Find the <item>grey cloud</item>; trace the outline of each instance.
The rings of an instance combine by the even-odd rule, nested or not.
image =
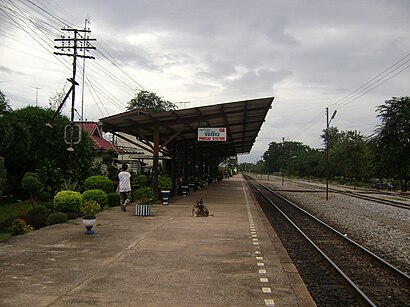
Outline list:
[[[283,80],[292,74],[290,71],[282,70],[272,70],[263,69],[255,71],[251,71],[247,73],[240,78],[235,80],[226,82],[225,85],[228,89],[240,93],[250,93],[250,97],[255,94],[264,92],[268,93],[273,91],[274,84],[279,82]]]
[[[201,80],[212,80],[221,82],[221,80],[234,73],[236,73],[236,70],[232,63],[224,60],[216,59],[211,55],[208,55],[201,61],[205,67],[204,70],[198,72],[194,74],[194,78]]]

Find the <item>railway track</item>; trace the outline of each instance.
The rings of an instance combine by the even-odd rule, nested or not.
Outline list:
[[[307,212],[294,205],[264,185],[253,181],[249,181],[252,185],[252,189],[268,219],[281,239],[305,281],[309,290],[319,306],[410,306],[410,277],[368,250],[353,241]]]
[[[377,193],[377,195],[385,196],[389,196],[389,197],[393,196],[403,198],[408,198],[408,195],[401,195],[397,193],[393,195],[374,191],[356,190],[351,190],[329,187],[329,192],[333,193],[346,195],[352,197],[387,205],[406,209],[410,209],[410,204],[405,202],[373,196],[367,195],[373,193]],[[308,189],[306,190],[295,190],[292,192],[307,192],[311,191],[316,192],[325,192],[325,187],[316,184],[310,183],[303,183],[299,181],[291,180],[295,184],[299,186]]]

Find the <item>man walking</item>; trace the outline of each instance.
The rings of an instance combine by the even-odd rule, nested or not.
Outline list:
[[[122,211],[126,212],[126,207],[129,203],[131,199],[131,181],[130,183],[131,174],[127,171],[128,167],[127,163],[123,163],[122,166],[122,171],[118,174],[119,182],[118,190],[120,194],[120,203]]]

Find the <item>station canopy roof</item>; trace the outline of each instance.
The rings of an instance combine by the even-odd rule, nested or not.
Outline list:
[[[253,145],[273,101],[274,97],[267,97],[198,107],[162,112],[149,112],[138,109],[99,119],[104,132],[122,132],[134,136],[143,143],[154,142],[155,126],[159,129],[160,138],[159,143],[161,147],[170,149],[167,153],[182,151],[197,155],[198,153],[220,157],[227,157],[250,152]],[[197,141],[197,132],[199,127],[204,128],[226,128],[226,141]]]

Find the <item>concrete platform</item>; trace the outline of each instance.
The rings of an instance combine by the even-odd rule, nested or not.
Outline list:
[[[155,205],[152,217],[135,217],[135,209],[130,205],[126,214],[117,207],[98,213],[94,235],[86,235],[80,219],[66,224],[50,226],[22,236],[18,236],[0,245],[0,306],[306,306],[315,306],[300,277],[272,229],[253,200],[241,176],[237,176],[211,185],[190,194],[185,198],[180,197],[171,199],[168,206]],[[202,197],[212,216],[206,218],[192,217],[191,210],[194,203]]]

